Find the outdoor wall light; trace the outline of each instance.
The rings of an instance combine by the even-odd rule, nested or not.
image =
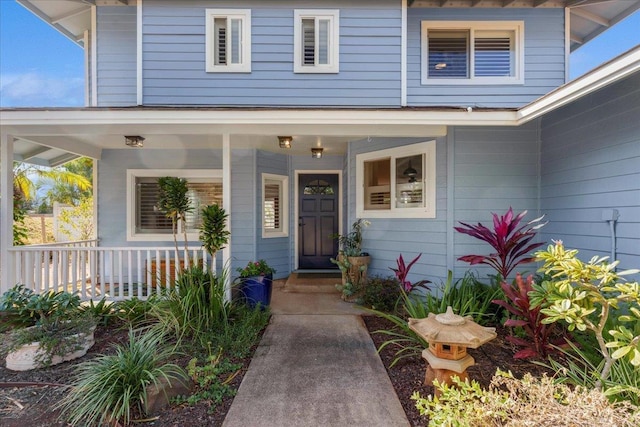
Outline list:
[[[280,148],[284,148],[288,149],[291,148],[292,138],[292,136],[278,136],[279,146]]]
[[[128,146],[137,148],[141,148],[143,147],[143,143],[145,139],[144,137],[136,135],[132,135],[134,136],[124,136],[125,140],[125,144]]]
[[[317,147],[319,148],[311,148],[312,156],[312,157],[316,159],[320,159],[322,157],[323,153],[323,148],[321,147]]]

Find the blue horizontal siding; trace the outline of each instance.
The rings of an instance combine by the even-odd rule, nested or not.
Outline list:
[[[136,7],[97,7],[97,46],[96,50],[97,56],[97,102],[99,106],[125,106],[136,105],[137,100],[136,73],[136,41],[137,37],[136,24]]]
[[[507,8],[410,8],[408,12],[407,86],[407,98],[409,106],[471,106],[494,107],[517,107],[527,104],[564,83],[565,77],[564,22],[564,10],[560,8],[531,9]],[[507,20],[524,21],[525,33],[525,62],[524,71],[525,83],[521,85],[421,85],[421,21],[484,21]]]
[[[252,12],[252,73],[205,73],[205,9],[214,6],[211,2],[192,0],[171,3],[158,0],[145,0],[143,11],[144,104],[149,105],[217,105],[240,106],[397,106],[400,102],[400,2],[388,0],[350,2],[348,6],[336,1],[323,2],[322,8],[340,9],[340,72],[336,74],[293,74],[293,6],[281,1],[265,1],[258,3],[248,1],[216,2],[215,8],[250,8]],[[318,8],[316,3],[296,3],[298,8]]]
[[[609,256],[611,244],[609,224],[602,219],[603,212],[612,209],[618,209],[620,217],[616,225],[617,243],[617,256],[623,268],[638,268],[640,264],[640,121],[640,75],[636,75],[584,97],[569,105],[545,116],[542,121],[541,176],[541,206],[551,222],[542,231],[546,240],[561,239],[567,247],[578,249],[582,259],[587,260],[592,256]]]

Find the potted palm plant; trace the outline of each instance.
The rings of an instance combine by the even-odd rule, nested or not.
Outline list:
[[[264,258],[257,261],[250,261],[244,268],[236,268],[239,273],[239,290],[241,295],[250,307],[254,307],[260,305],[263,309],[270,304],[272,289],[272,285],[273,275],[276,270],[268,265]]]
[[[334,236],[338,241],[339,245],[339,251],[338,255],[335,259],[331,259],[332,263],[336,264],[341,271],[342,275],[342,284],[336,286],[342,293],[342,298],[347,301],[353,300],[354,296],[363,290],[366,279],[367,270],[371,260],[369,254],[362,251],[362,242],[363,238],[362,234],[363,228],[367,227],[371,224],[368,220],[358,219],[352,225],[351,231],[347,234],[343,235],[338,234]]]

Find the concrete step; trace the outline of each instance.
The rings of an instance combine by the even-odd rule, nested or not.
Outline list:
[[[335,286],[342,283],[341,276],[339,273],[291,273],[285,284],[284,289],[285,292],[314,293],[339,293]]]

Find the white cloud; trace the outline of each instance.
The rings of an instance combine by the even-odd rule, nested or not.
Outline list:
[[[0,107],[46,107],[84,106],[84,82],[83,78],[56,77],[44,75],[36,72],[26,72],[28,73],[0,74]]]

